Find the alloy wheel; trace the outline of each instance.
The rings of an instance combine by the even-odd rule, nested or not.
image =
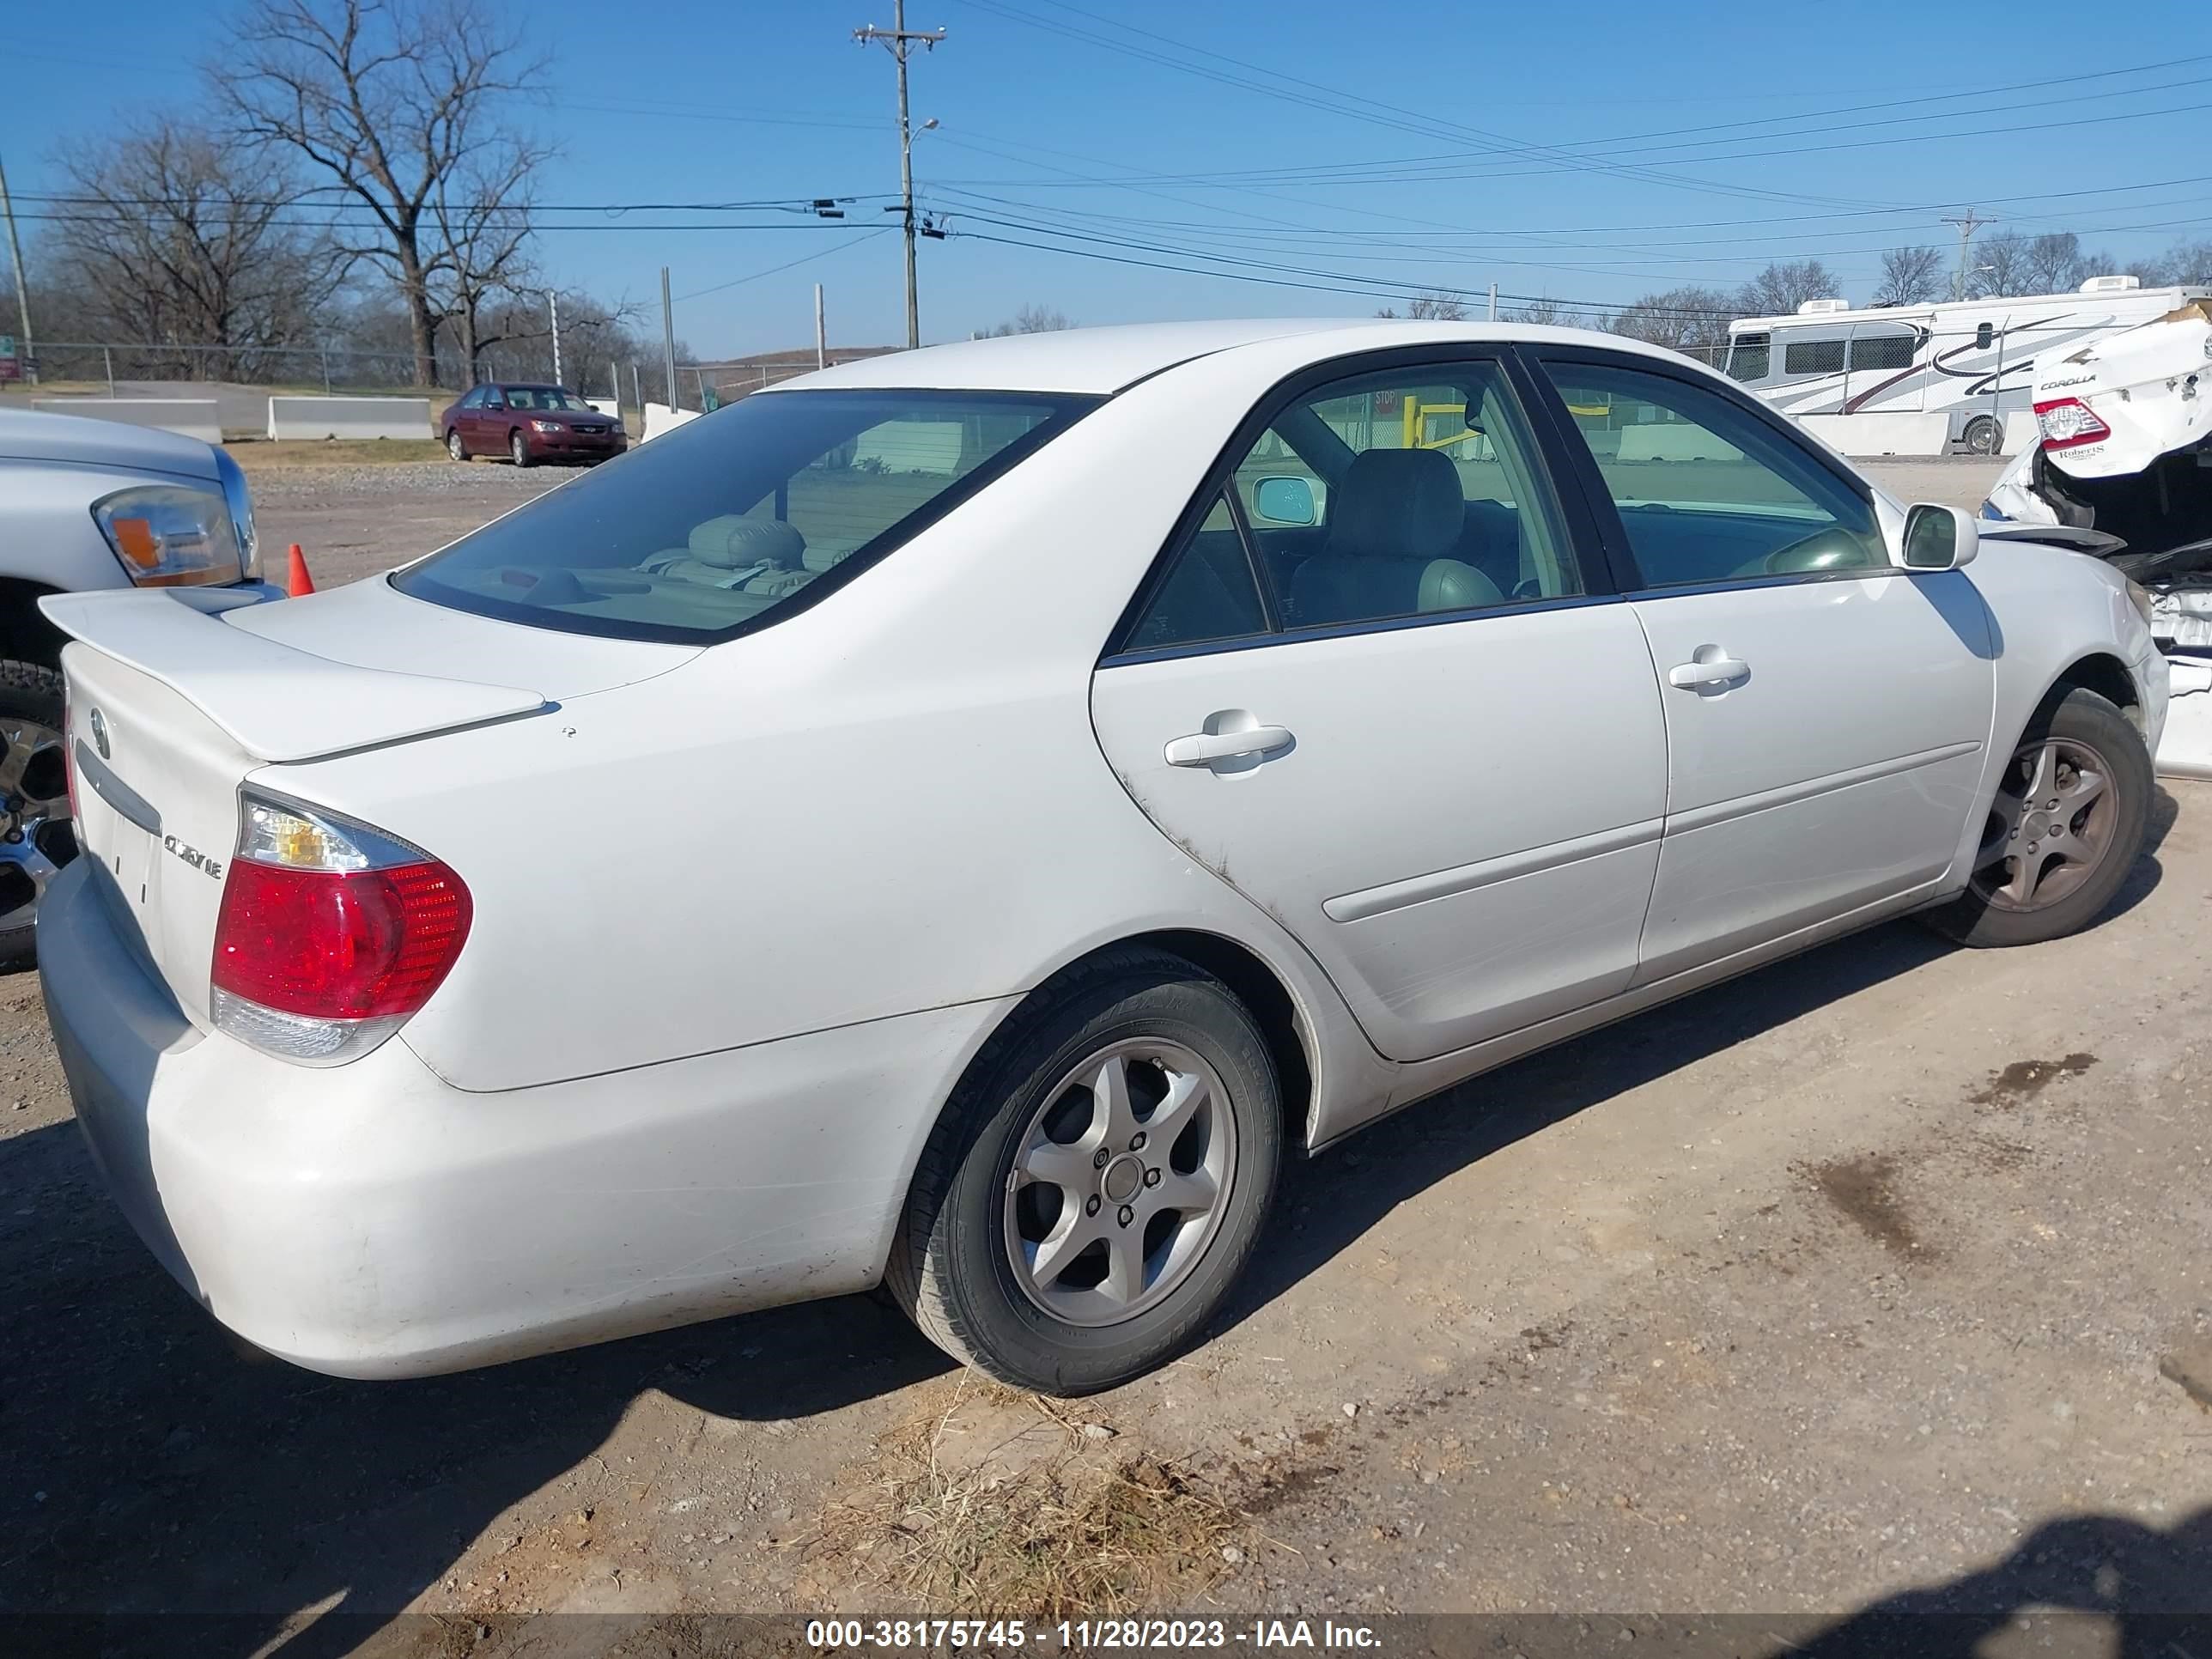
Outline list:
[[[27,720],[0,721],[0,933],[30,927],[39,902],[54,875],[76,856],[76,846],[70,816],[62,735],[44,725]]]
[[[1015,1279],[1031,1302],[1054,1319],[1076,1326],[1108,1326],[1132,1318],[1170,1297],[1200,1260],[1217,1233],[1236,1173],[1237,1146],[1234,1118],[1218,1074],[1192,1049],[1171,1041],[1142,1038],[1115,1042],[1085,1057],[1048,1091],[1016,1145],[1004,1197],[1004,1247]]]
[[[2014,752],[1993,805],[1978,853],[1972,884],[1991,908],[2025,912],[2045,908],[2076,891],[2111,853],[2119,805],[2110,765],[2094,747],[2074,738],[2052,737],[2025,743]]]

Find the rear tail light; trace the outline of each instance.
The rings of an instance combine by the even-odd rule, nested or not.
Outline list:
[[[455,872],[421,850],[345,817],[293,803],[249,795],[245,799],[238,850],[226,873],[211,972],[213,1018],[217,1028],[271,1054],[307,1065],[343,1064],[373,1050],[423,1006],[448,973],[465,942],[473,911],[469,892]]]
[[[2067,398],[2034,404],[2033,407],[2045,447],[2050,449],[2065,449],[2103,441],[2112,434],[2106,423],[2077,398]]]

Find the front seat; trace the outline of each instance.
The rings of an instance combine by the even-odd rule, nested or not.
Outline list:
[[[1498,605],[1504,599],[1498,586],[1473,566],[1446,556],[1459,546],[1464,514],[1463,495],[1455,468],[1441,451],[1375,449],[1358,453],[1332,495],[1329,531],[1324,548],[1300,565],[1291,579],[1289,606],[1295,623],[1309,626]]]

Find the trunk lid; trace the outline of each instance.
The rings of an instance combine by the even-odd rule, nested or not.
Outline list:
[[[62,659],[70,689],[66,741],[77,778],[78,836],[95,884],[125,940],[198,1024],[209,1024],[210,979],[224,875],[239,834],[239,788],[246,780],[283,793],[290,765],[361,749],[400,744],[470,726],[548,714],[569,698],[661,672],[696,653],[690,648],[605,641],[495,622],[410,599],[374,580],[301,600],[258,604],[251,591],[168,589],[50,596],[40,602],[47,617],[73,639]]]

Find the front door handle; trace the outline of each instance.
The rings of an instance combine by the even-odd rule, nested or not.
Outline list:
[[[1206,766],[1231,757],[1271,752],[1290,745],[1293,734],[1284,726],[1262,725],[1238,731],[1188,735],[1174,739],[1166,744],[1164,756],[1168,764],[1183,767]]]
[[[1726,684],[1748,677],[1750,666],[1743,661],[1719,653],[1715,647],[1706,647],[1695,660],[1670,668],[1668,674],[1669,684],[1676,688],[1696,690]]]

